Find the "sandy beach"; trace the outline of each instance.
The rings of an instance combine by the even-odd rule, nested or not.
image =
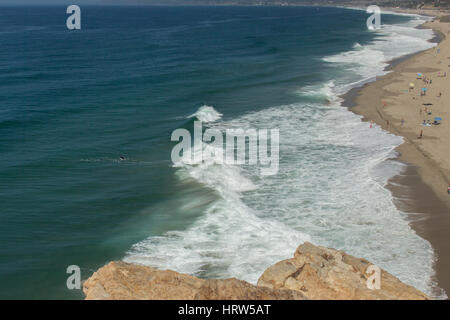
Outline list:
[[[447,36],[450,29],[450,23],[446,22],[445,13],[431,10],[427,11],[408,10],[408,12],[435,16],[435,20],[425,23],[422,27],[431,28],[439,35],[440,41],[436,47],[417,54],[395,61],[391,64],[392,72],[356,90],[349,92],[345,97],[345,104],[354,112],[363,116],[363,120],[368,122],[368,128],[377,125],[393,133],[404,137],[404,143],[397,148],[399,160],[409,165],[405,173],[390,180],[387,187],[393,193],[396,205],[403,211],[408,213],[414,230],[432,244],[436,255],[435,268],[438,285],[450,294],[450,202],[450,195],[447,190],[450,182],[450,144],[448,140],[450,133],[450,60],[450,43]]]

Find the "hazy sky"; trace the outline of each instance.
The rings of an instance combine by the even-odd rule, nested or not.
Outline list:
[[[62,5],[77,4],[99,4],[118,3],[127,4],[140,2],[139,0],[0,0],[0,4],[32,4],[36,5],[41,4],[58,4]],[[156,1],[154,0],[147,0],[142,2],[146,2],[150,3],[154,1],[160,3],[165,1],[163,0]]]
[[[203,1],[199,0],[0,0],[0,5],[10,5],[14,4],[19,5],[46,5],[63,5],[65,6],[73,4],[77,5],[77,4],[81,5],[90,4],[94,5],[99,4],[156,4],[183,4],[184,2],[188,3],[198,3]],[[226,0],[217,0],[217,2],[223,2]],[[257,1],[259,2],[261,0],[254,0]]]
[[[53,4],[59,4],[63,5],[70,4],[97,4],[102,2],[104,1],[98,0],[0,0],[0,4]]]
[[[43,4],[58,4],[62,5],[79,4],[123,4],[150,4],[154,3],[161,4],[167,3],[167,4],[176,2],[179,3],[183,3],[184,0],[0,0],[0,5],[5,4],[11,5],[12,4],[22,5],[25,4],[32,4],[36,5]]]
[[[191,0],[0,0],[0,5],[12,5],[10,4],[22,5],[26,4],[31,5],[51,4],[55,5],[57,4],[66,6],[72,4],[80,4],[78,5],[87,4],[141,4],[175,4],[173,3],[181,4],[185,1],[188,3],[196,2],[196,0],[190,1]],[[217,2],[222,2],[225,0],[220,0]],[[254,0],[259,1],[261,0]]]

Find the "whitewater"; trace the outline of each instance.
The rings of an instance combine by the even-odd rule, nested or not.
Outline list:
[[[233,166],[211,162],[193,163],[189,161],[175,164],[177,177],[181,184],[199,183],[212,191],[215,197],[208,197],[207,209],[184,229],[170,231],[160,236],[153,236],[132,246],[123,260],[205,277],[235,277],[255,283],[264,270],[275,262],[291,257],[298,245],[306,241],[316,244],[339,249],[356,256],[363,257],[385,269],[405,282],[431,295],[437,285],[432,281],[434,254],[431,245],[415,233],[408,224],[408,216],[395,207],[391,193],[384,188],[389,178],[402,172],[406,166],[394,160],[396,147],[402,143],[402,138],[389,133],[376,126],[370,130],[368,124],[361,121],[361,117],[342,107],[339,96],[351,89],[386,73],[385,69],[392,59],[430,48],[434,45],[427,41],[433,37],[433,31],[415,28],[429,18],[413,16],[412,20],[405,24],[385,25],[377,32],[377,39],[365,46],[355,43],[352,50],[323,58],[336,69],[335,76],[318,86],[297,88],[298,103],[275,106],[234,118],[228,118],[213,106],[203,106],[195,113],[185,117],[202,121],[208,127],[223,130],[231,128],[277,128],[280,133],[280,161],[278,174],[271,176],[261,176],[257,167],[248,165]],[[194,196],[183,198],[185,208],[197,207],[200,200]]]

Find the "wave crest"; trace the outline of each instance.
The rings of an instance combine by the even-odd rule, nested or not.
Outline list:
[[[222,118],[222,114],[215,110],[213,106],[203,105],[193,114],[187,118],[191,118],[195,117],[200,121],[207,123],[209,122],[213,122],[218,120]]]

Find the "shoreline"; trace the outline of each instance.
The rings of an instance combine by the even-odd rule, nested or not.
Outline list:
[[[444,188],[446,183],[450,181],[450,176],[445,168],[433,159],[433,154],[422,149],[417,140],[417,134],[410,132],[413,125],[409,123],[404,126],[399,118],[405,111],[405,107],[410,108],[411,103],[403,100],[412,93],[404,94],[396,94],[392,91],[391,86],[399,87],[399,83],[405,84],[404,73],[413,73],[412,69],[416,70],[421,66],[420,73],[431,74],[434,80],[438,71],[417,60],[428,56],[436,50],[435,47],[430,49],[407,55],[389,61],[389,66],[385,69],[391,72],[359,87],[354,88],[342,96],[343,100],[342,106],[361,116],[364,122],[372,121],[387,131],[404,138],[404,142],[396,148],[398,156],[392,160],[399,161],[407,165],[405,171],[389,179],[385,187],[392,193],[394,203],[399,210],[406,213],[411,227],[419,236],[427,240],[433,248],[435,257],[433,264],[435,273],[431,280],[450,297],[450,253],[450,235],[447,230],[450,230],[450,198]],[[430,42],[438,43],[438,46],[447,45],[447,38],[442,31],[449,28],[448,23],[438,22],[438,18],[432,22],[428,22],[418,27],[423,28],[430,28],[435,32],[435,36]],[[387,101],[387,107],[381,106],[381,101]],[[433,294],[439,295],[439,289],[435,288]],[[393,114],[389,114],[389,110],[399,109]],[[406,13],[424,14],[417,12],[411,12],[399,11]],[[403,101],[399,100],[402,95]]]

